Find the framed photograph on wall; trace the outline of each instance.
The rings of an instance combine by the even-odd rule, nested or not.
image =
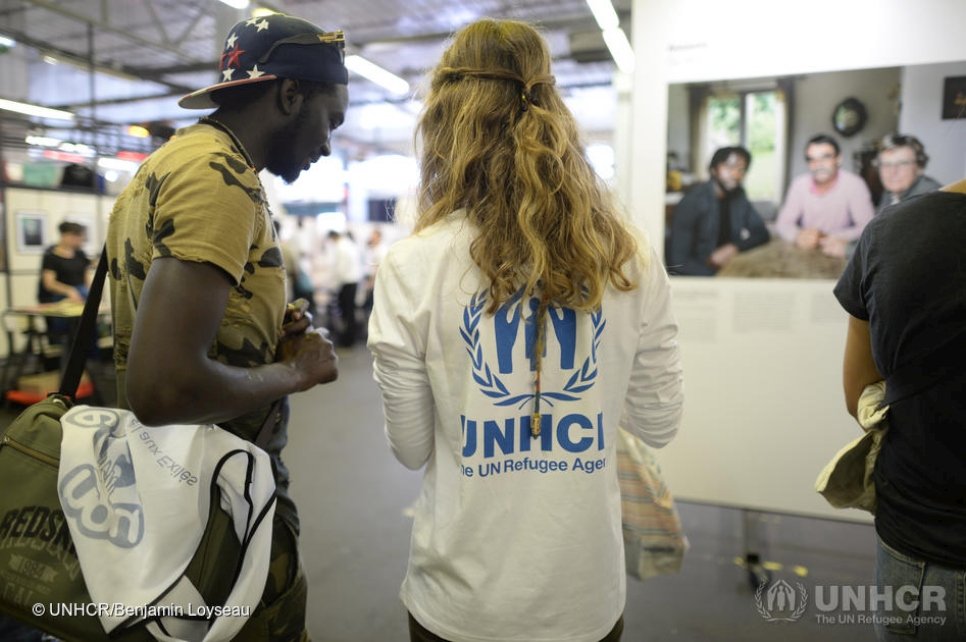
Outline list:
[[[942,106],[942,120],[955,119],[962,119],[966,118],[966,76],[959,76],[957,77],[948,77],[944,79],[944,84]]]
[[[16,219],[17,248],[19,253],[43,253],[47,245],[46,230],[47,214],[42,212],[17,212]]]

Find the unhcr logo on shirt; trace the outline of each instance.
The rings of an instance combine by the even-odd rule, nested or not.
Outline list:
[[[522,364],[514,363],[514,352],[522,333],[527,365],[532,373],[536,367],[536,310],[540,301],[534,296],[524,303],[522,288],[499,308],[493,318],[498,368],[493,369],[483,350],[480,328],[486,303],[486,291],[477,293],[464,310],[463,321],[460,331],[472,363],[474,380],[483,394],[491,398],[496,406],[516,406],[521,409],[534,398],[534,392],[509,390],[499,375],[511,374]],[[580,395],[593,387],[597,377],[597,351],[606,322],[600,309],[591,315],[594,333],[590,355],[575,369],[577,318],[576,312],[568,308],[550,307],[547,313],[553,332],[548,332],[542,356],[546,357],[549,338],[554,337],[559,348],[559,367],[561,371],[574,371],[561,390],[543,390],[540,399],[549,406],[554,408],[554,402],[581,400]]]
[[[606,322],[600,309],[591,314],[592,332],[589,355],[581,361],[577,360],[578,314],[569,308],[552,307],[547,310],[547,327],[543,358],[544,367],[568,373],[565,385],[541,391],[541,408],[548,410],[540,415],[540,435],[535,440],[532,435],[530,414],[508,419],[501,413],[497,416],[459,417],[463,459],[481,456],[485,459],[531,453],[526,456],[479,464],[475,470],[478,477],[533,469],[541,473],[571,471],[595,472],[605,466],[605,458],[586,459],[585,453],[598,453],[605,449],[603,413],[588,414],[564,407],[569,402],[579,402],[585,392],[595,385],[598,375],[598,350]],[[539,301],[535,296],[525,299],[522,288],[500,307],[492,317],[483,315],[487,299],[485,290],[474,295],[465,309],[460,330],[470,361],[473,379],[479,390],[496,407],[515,407],[525,412],[533,401],[532,376],[526,377],[528,389],[518,389],[520,377],[506,377],[525,368],[528,374],[535,372],[537,335],[536,318]],[[565,456],[579,454],[585,456],[552,461],[538,454],[556,452]],[[463,465],[463,476],[474,477],[473,468]],[[486,353],[483,345],[490,345],[491,354]]]

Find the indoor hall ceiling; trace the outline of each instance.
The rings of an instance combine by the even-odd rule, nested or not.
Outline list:
[[[246,16],[257,6],[304,17],[327,29],[343,28],[347,35],[347,53],[358,53],[409,81],[416,96],[426,73],[438,59],[449,36],[460,27],[479,17],[499,17],[526,20],[540,26],[551,45],[557,81],[565,94],[610,85],[614,67],[585,0],[281,0],[253,3],[244,11],[233,10],[217,0],[0,0],[0,33],[18,41],[17,48],[0,57],[0,75],[9,56],[26,57],[28,87],[24,95],[6,97],[64,109],[99,120],[120,123],[166,120],[179,124],[195,116],[175,106],[178,96],[216,81],[216,61],[227,27]],[[393,97],[377,86],[353,75],[350,81],[351,100],[354,107],[384,102],[405,103],[409,97]],[[630,0],[616,0],[615,4],[627,31]],[[90,59],[95,70],[94,97],[91,101]],[[60,61],[56,64],[44,64],[45,56]]]

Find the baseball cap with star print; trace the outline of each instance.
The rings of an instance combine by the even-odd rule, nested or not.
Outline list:
[[[271,14],[237,22],[230,30],[219,60],[220,82],[189,94],[181,99],[178,104],[186,109],[212,109],[218,106],[211,98],[212,92],[232,87],[282,78],[287,78],[333,84],[348,84],[348,73],[344,63],[345,38],[342,31],[325,32],[306,20],[282,14]]]

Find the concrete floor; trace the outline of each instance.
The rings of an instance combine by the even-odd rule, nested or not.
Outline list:
[[[368,351],[358,347],[340,351],[340,380],[294,397],[290,441],[284,457],[292,473],[292,492],[301,513],[303,558],[309,580],[309,630],[315,642],[383,642],[407,640],[406,613],[397,596],[405,571],[411,523],[405,512],[417,495],[421,477],[395,461],[385,441],[378,392],[372,379]],[[846,641],[875,640],[871,626],[856,624],[822,624],[813,605],[795,622],[767,622],[760,612],[744,565],[744,512],[736,509],[679,502],[679,509],[691,546],[680,574],[640,582],[629,579],[623,640],[628,641]],[[872,582],[874,535],[870,525],[762,513],[755,518],[760,538],[759,554],[772,570],[772,581],[785,578],[793,587],[800,581],[810,593],[817,585],[867,585]]]
[[[409,471],[394,459],[384,438],[380,399],[372,378],[369,352],[361,346],[340,351],[340,380],[292,397],[290,442],[283,455],[292,475],[292,493],[300,509],[302,526],[301,547],[309,585],[308,627],[314,642],[392,642],[408,640],[406,614],[397,593],[405,572],[411,525],[406,509],[417,496],[422,473]],[[870,625],[821,623],[814,604],[795,622],[767,622],[757,609],[754,591],[743,563],[745,514],[739,509],[679,502],[679,511],[691,546],[680,574],[640,582],[629,578],[623,641],[728,641],[835,642],[875,640]],[[759,554],[772,570],[771,582],[785,578],[793,587],[800,581],[810,593],[818,585],[867,585],[872,582],[874,535],[870,525],[770,514],[756,514],[753,519],[760,539]],[[111,367],[107,366],[93,373],[105,392],[105,404],[113,402]],[[0,411],[7,422],[18,410],[10,408]]]

